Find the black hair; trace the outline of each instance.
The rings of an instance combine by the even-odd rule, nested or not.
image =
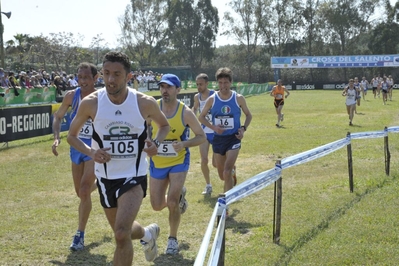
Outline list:
[[[98,72],[96,66],[94,64],[86,62],[83,62],[79,64],[77,68],[77,71],[79,71],[79,69],[88,69],[88,67],[91,71],[93,77],[95,77],[96,76]],[[66,74],[65,75],[66,77]]]
[[[127,73],[129,73],[131,70],[130,60],[129,57],[125,54],[121,52],[112,51],[105,54],[103,61],[103,64],[107,62],[118,62],[122,64],[123,65],[126,72]]]
[[[196,80],[199,79],[204,79],[207,83],[209,80],[208,75],[204,73],[200,73],[196,78]]]
[[[231,69],[226,67],[223,67],[218,69],[215,75],[217,81],[221,78],[228,78],[231,83],[233,79],[233,74]]]

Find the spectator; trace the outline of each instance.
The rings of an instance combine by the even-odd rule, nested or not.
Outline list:
[[[10,88],[11,86],[10,82],[8,78],[8,73],[4,72],[3,78],[2,76],[1,79],[1,84],[0,86],[4,88]]]
[[[21,88],[25,88],[27,87],[26,84],[26,73],[22,71],[21,71],[18,76],[18,81],[19,85]]]
[[[62,91],[65,91],[66,89],[65,84],[60,76],[55,76],[54,81],[54,85],[56,88],[57,94],[61,96],[62,96]]]
[[[39,80],[40,80],[40,84],[44,87],[46,87],[50,85],[50,80],[49,82],[48,74],[44,71],[43,70],[43,74]]]
[[[77,81],[75,80],[73,75],[70,75],[69,78],[68,83],[66,84],[68,84],[70,88],[76,88],[78,85]]]
[[[19,85],[15,77],[14,72],[10,71],[12,72],[9,72],[9,79],[11,86],[12,87],[14,91],[14,95],[16,96],[20,96],[19,95],[18,89],[20,89]]]
[[[35,88],[40,88],[43,86],[40,83],[39,79],[38,81],[38,75],[32,75],[30,82],[31,82],[31,86]]]

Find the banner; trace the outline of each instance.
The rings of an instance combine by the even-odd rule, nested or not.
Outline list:
[[[16,105],[27,104],[33,104],[50,103],[55,101],[56,87],[44,87],[42,88],[29,88],[17,89],[19,95],[15,96],[13,88],[0,88],[0,93],[4,93],[4,97],[0,97],[0,106],[13,105],[18,104]]]
[[[51,104],[46,106],[35,106],[15,108],[10,108],[0,109],[0,143],[15,140],[22,139],[51,134],[52,130],[52,126],[51,116],[52,108]]]
[[[271,57],[271,67],[276,69],[285,68],[353,68],[376,67],[399,67],[399,54],[395,54],[393,55],[364,55],[342,56],[318,56],[276,57]]]

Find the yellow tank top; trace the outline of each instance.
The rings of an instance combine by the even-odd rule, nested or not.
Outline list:
[[[189,152],[188,148],[182,150],[178,153],[173,149],[172,143],[175,141],[183,141],[189,139],[189,128],[184,125],[183,114],[184,106],[185,106],[183,102],[179,102],[175,114],[171,117],[167,117],[170,126],[170,130],[164,141],[160,145],[158,148],[158,154],[151,158],[156,168],[164,168],[173,166],[181,164],[185,161],[186,155],[189,156]],[[156,136],[159,129],[156,125],[152,125],[152,136]],[[162,99],[157,100],[162,110]]]

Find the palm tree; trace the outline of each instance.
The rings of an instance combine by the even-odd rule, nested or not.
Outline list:
[[[10,40],[6,42],[6,46],[7,54],[17,56],[19,60],[19,63],[22,67],[28,54],[29,49],[30,50],[32,38],[29,35],[25,34],[17,34],[13,36],[15,40]]]

